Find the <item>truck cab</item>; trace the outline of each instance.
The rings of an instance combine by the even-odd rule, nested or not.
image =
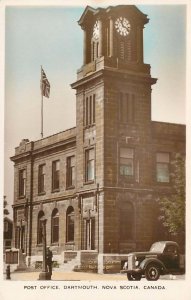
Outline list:
[[[161,241],[153,244],[148,252],[134,252],[128,254],[128,261],[126,261],[123,267],[122,273],[126,273],[128,280],[141,280],[142,277],[144,277],[148,280],[154,281],[159,279],[160,275],[171,274],[183,274],[184,270],[180,268],[180,256],[179,247],[177,243],[173,241]]]

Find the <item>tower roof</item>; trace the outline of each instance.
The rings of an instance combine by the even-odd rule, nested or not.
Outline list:
[[[148,19],[146,14],[144,14],[134,5],[119,5],[115,6],[110,6],[106,8],[102,8],[98,7],[97,9],[92,8],[91,6],[87,6],[84,11],[78,22],[79,25],[82,26],[89,22],[89,20],[95,17],[97,17],[101,15],[109,16],[121,13],[127,13],[137,18],[138,17],[144,24],[148,23],[149,19]]]

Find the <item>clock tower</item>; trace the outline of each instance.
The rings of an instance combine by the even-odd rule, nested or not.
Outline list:
[[[134,6],[130,5],[120,5],[116,7],[109,7],[106,9],[97,9],[97,10],[87,7],[79,21],[79,24],[84,31],[84,65],[96,60],[98,58],[103,56],[109,58],[113,58],[132,63],[143,63],[143,29],[145,24],[150,20]]]
[[[151,86],[156,83],[156,79],[152,78],[150,72],[150,65],[144,63],[143,54],[143,30],[149,19],[135,5],[119,5],[119,6],[95,9],[87,6],[78,23],[84,32],[83,57],[83,64],[77,73],[77,81],[71,85],[76,91],[76,121],[77,135],[76,139],[77,151],[77,188],[83,224],[81,233],[82,249],[96,249],[101,253],[109,252],[118,253],[126,253],[142,246],[140,235],[145,217],[152,213],[153,208],[150,202],[152,195],[148,187],[152,180],[152,173],[145,172],[150,163],[148,155],[151,136]],[[149,244],[152,239],[149,226],[144,225],[146,234],[145,244]]]

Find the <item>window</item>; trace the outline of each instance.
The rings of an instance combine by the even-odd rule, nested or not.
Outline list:
[[[95,61],[98,57],[99,46],[99,42],[97,41],[98,42],[94,41],[92,43],[92,60]]]
[[[95,174],[93,173],[95,173],[94,166],[95,161],[94,154],[94,149],[90,149],[85,151],[85,178],[86,182],[91,181],[95,180],[94,179]]]
[[[69,206],[71,207],[68,207],[66,215],[67,224],[66,225],[67,229],[66,234],[67,232],[66,237],[66,241],[69,242],[73,242],[74,240],[74,211],[73,207]]]
[[[26,170],[24,169],[20,170],[19,171],[19,197],[24,197],[26,192]]]
[[[156,156],[157,164],[156,168],[157,176],[157,182],[168,183],[169,183],[170,180],[169,167],[170,158],[169,153],[157,153],[157,158]]]
[[[85,98],[84,105],[84,126],[90,126],[94,124],[95,124],[95,94],[94,94],[90,96]]]
[[[57,209],[54,209],[52,213],[51,224],[51,242],[53,243],[57,243],[59,240],[59,213]]]
[[[6,240],[5,243],[5,249],[11,249],[11,240]]]
[[[58,159],[56,162],[55,160],[52,164],[52,191],[58,191],[59,189],[59,185],[60,169],[60,162]]]
[[[97,20],[93,28],[91,43],[91,60],[94,61],[98,58],[99,52],[99,25]]]
[[[134,220],[134,210],[133,205],[129,202],[125,203],[121,203],[120,214],[119,218],[120,226],[120,241],[122,242],[126,241],[133,240],[133,236]]]
[[[72,187],[76,186],[75,185],[75,156],[72,156],[67,158],[67,169],[66,182],[67,188]]]
[[[173,245],[169,245],[169,247],[168,245],[164,251],[165,254],[174,255],[176,255],[178,251],[177,252],[177,247]]]
[[[133,176],[134,174],[134,149],[130,148],[121,148],[120,151],[120,175],[123,176]]]
[[[40,211],[38,215],[38,219],[37,230],[37,244],[42,244],[43,240],[43,222],[44,212],[42,211]]]
[[[44,193],[45,193],[45,164],[39,166],[38,175],[38,192],[39,194]]]
[[[119,110],[119,121],[123,123],[133,123],[134,121],[134,114],[135,108],[134,110],[135,102],[135,95],[131,94],[120,93]]]
[[[8,222],[6,221],[4,221],[4,232],[8,232]]]

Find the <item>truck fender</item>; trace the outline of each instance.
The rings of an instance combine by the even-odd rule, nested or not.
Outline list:
[[[141,262],[140,267],[142,270],[145,270],[148,265],[148,264],[153,263],[157,264],[160,268],[164,270],[164,273],[166,273],[166,271],[167,271],[165,266],[159,259],[155,258],[146,258]]]

